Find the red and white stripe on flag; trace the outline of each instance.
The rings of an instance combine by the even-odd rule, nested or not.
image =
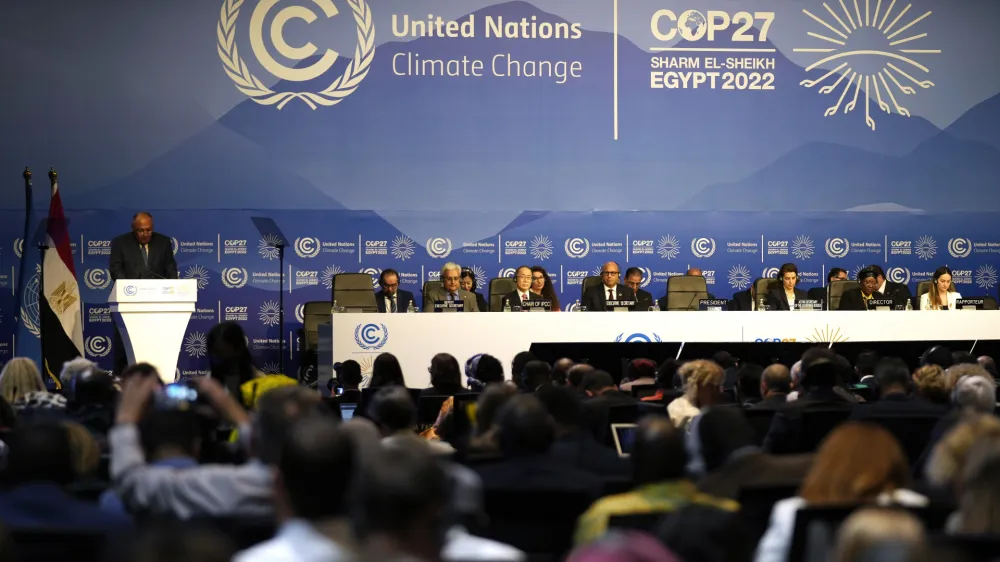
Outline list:
[[[51,309],[57,317],[68,339],[73,342],[80,357],[84,351],[81,297],[75,271],[69,235],[57,183],[53,182],[47,226],[47,243],[49,250],[45,252],[44,267],[44,284],[43,293]]]

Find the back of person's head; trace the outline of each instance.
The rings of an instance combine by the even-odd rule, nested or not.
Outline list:
[[[977,364],[969,364],[958,364],[945,369],[945,377],[949,390],[954,390],[959,380],[968,377],[979,377],[991,381],[996,381],[993,377],[989,375],[987,371]]]
[[[525,364],[522,372],[521,381],[521,386],[528,391],[532,391],[541,386],[550,383],[551,366],[547,362],[539,360],[532,360]]]
[[[518,394],[517,388],[511,385],[495,383],[487,386],[477,400],[476,415],[476,432],[480,435],[493,428],[495,424],[497,415],[501,408],[506,404],[509,399]]]
[[[698,433],[697,437],[700,441],[700,453],[703,459],[706,471],[711,472],[725,465],[732,454],[739,450],[754,446],[755,432],[740,410],[733,407],[716,407],[710,409],[702,415],[697,425]]]
[[[983,355],[977,358],[977,363],[985,369],[989,374],[995,378],[1000,378],[1000,374],[997,369],[994,359],[990,356]]]
[[[609,529],[609,531],[596,540],[581,546],[571,552],[565,562],[681,562],[681,560],[660,541],[649,534],[644,532]]]
[[[96,363],[80,356],[73,359],[64,363],[59,375],[59,380],[64,394],[69,400],[73,400],[75,396],[76,383],[79,378],[91,375],[100,370]]]
[[[579,363],[570,368],[567,374],[567,386],[580,390],[583,381],[587,374],[596,370],[591,365],[584,363]]]
[[[551,417],[538,399],[529,394],[520,394],[510,398],[497,414],[496,422],[497,432],[497,443],[504,456],[521,456],[545,454],[554,440],[554,425]]]
[[[953,402],[956,407],[970,410],[980,413],[992,413],[996,403],[996,382],[989,377],[973,376],[965,376],[958,379],[953,390]]]
[[[982,439],[971,446],[968,452],[966,463],[958,481],[959,497],[960,529],[956,530],[962,533],[1000,535],[1000,478],[996,478],[1000,471],[1000,439]]]
[[[574,366],[574,360],[565,357],[559,359],[553,364],[550,378],[552,383],[559,386],[564,386],[567,384],[568,374],[569,370]]]
[[[951,350],[946,347],[938,345],[927,349],[921,356],[920,361],[920,366],[934,364],[946,369],[952,366],[953,362]]]
[[[710,386],[722,386],[725,375],[723,369],[718,363],[708,360],[694,360],[686,363],[680,367],[679,372],[684,381],[685,388],[685,392],[688,398],[693,400],[700,388]]]
[[[316,416],[299,420],[293,425],[289,437],[285,440],[278,466],[281,487],[287,495],[287,500],[296,517],[313,520],[346,515],[348,510],[347,494],[354,483],[352,478],[355,465],[355,455],[351,440],[346,433],[339,428],[334,420],[328,417]]]
[[[879,353],[870,350],[859,353],[855,359],[854,366],[858,379],[868,376],[874,376],[876,368],[881,359]]]
[[[154,409],[146,414],[140,422],[139,427],[141,441],[147,460],[151,462],[159,460],[165,456],[177,456],[182,455],[197,459],[200,453],[201,437],[200,422],[197,414],[190,410],[166,410]]]
[[[368,541],[378,536],[391,537],[398,548],[411,551],[405,553],[417,559],[437,560],[447,531],[450,484],[446,473],[427,448],[415,442],[402,442],[399,446],[379,449],[374,460],[359,477],[358,498],[353,519],[360,539]]]
[[[973,364],[977,365],[979,364],[976,358],[968,351],[964,350],[952,351],[952,365],[967,364]]]
[[[580,390],[593,395],[597,395],[608,389],[614,389],[616,386],[613,379],[609,373],[601,370],[595,370],[586,374],[583,379],[580,386]]]
[[[503,383],[505,379],[503,367],[502,363],[494,356],[487,354],[482,354],[479,358],[474,372],[475,378],[484,385],[496,383]]]
[[[16,485],[32,482],[45,482],[66,485],[73,481],[75,474],[69,435],[65,426],[59,423],[50,421],[41,421],[23,425],[11,436],[7,438],[9,453],[7,472],[10,483]]]
[[[654,379],[656,375],[656,363],[650,359],[638,358],[630,361],[626,369],[625,378],[629,382],[647,378]]]
[[[880,507],[866,507],[854,511],[840,526],[835,547],[835,562],[858,562],[868,559],[864,556],[879,547],[890,544],[896,547],[908,550],[911,554],[921,547],[924,541],[924,529],[922,523],[911,513],[903,509]]]
[[[684,444],[684,435],[680,430],[676,429],[667,417],[647,416],[639,421],[636,431],[635,440],[631,456],[634,483],[638,486],[683,478],[688,457]]]
[[[713,355],[712,360],[724,370],[734,368],[738,366],[738,360],[727,351],[722,350],[717,352]]]
[[[68,398],[80,407],[92,406],[113,407],[118,395],[111,374],[99,368],[82,371],[73,380],[71,393]]]
[[[936,404],[949,404],[951,401],[944,369],[937,365],[928,365],[920,367],[914,372],[913,377],[917,393],[929,401]]]
[[[95,474],[100,463],[101,451],[93,434],[81,424],[70,421],[63,421],[62,423],[69,439],[70,451],[74,474],[78,478],[86,478]]]
[[[123,384],[130,379],[134,377],[154,377],[159,378],[158,372],[154,366],[145,362],[128,365],[122,372],[120,376],[121,382]]]
[[[924,473],[930,482],[938,486],[953,487],[965,469],[969,451],[974,443],[991,441],[996,442],[1000,441],[1000,420],[990,414],[967,414],[949,431],[941,439],[933,448]]]
[[[779,363],[775,363],[765,368],[761,375],[764,387],[771,392],[789,393],[791,389],[791,373],[788,367]]]
[[[376,357],[373,363],[372,370],[372,377],[369,386],[373,388],[378,388],[390,386],[406,386],[401,367],[397,358],[392,353],[382,353]]]
[[[417,416],[417,409],[409,392],[405,387],[394,386],[381,389],[375,394],[369,407],[369,417],[380,429],[386,435],[400,431],[410,429],[415,425]]]
[[[875,368],[874,373],[875,379],[882,394],[894,388],[903,392],[909,392],[912,385],[912,380],[908,365],[902,359],[894,357],[889,357],[879,361]]]
[[[276,464],[279,460],[282,447],[289,434],[291,426],[298,420],[305,417],[319,414],[320,399],[317,393],[301,386],[281,386],[263,393],[257,401],[257,408],[254,419],[253,439],[255,444],[255,450],[260,460],[266,464]]]
[[[893,435],[880,426],[848,421],[836,427],[822,442],[816,454],[811,468],[804,480],[798,495],[811,504],[845,503],[871,501],[881,494],[906,487],[910,482],[909,464],[900,446]]]
[[[582,427],[583,421],[582,406],[578,394],[568,387],[546,386],[539,389],[535,394],[537,398],[544,406],[559,428],[563,430],[574,430]]]
[[[0,374],[0,394],[6,401],[12,405],[26,394],[30,392],[44,391],[45,387],[38,368],[32,359],[24,357],[14,357],[7,362]]]
[[[516,354],[512,360],[511,365],[511,378],[516,384],[521,385],[523,369],[527,363],[538,358],[530,351],[523,351]]]
[[[811,362],[803,365],[803,374],[799,385],[804,388],[832,388],[838,384],[843,378],[845,370],[834,354],[834,356],[828,358],[826,357],[818,358]]]
[[[225,535],[209,527],[188,522],[183,522],[166,519],[161,519],[154,525],[145,525],[125,544],[123,561],[128,562],[230,562],[237,550],[233,542]]]
[[[755,546],[739,514],[708,505],[690,503],[665,516],[657,530],[657,536],[668,548],[683,560],[703,562],[728,562],[752,559]]]
[[[357,361],[351,360],[347,360],[335,365],[335,368],[338,379],[344,389],[358,389],[363,379],[361,367]]]
[[[668,358],[661,363],[657,368],[656,375],[656,384],[658,388],[666,389],[681,385],[675,383],[675,378],[678,378],[678,371],[683,363],[673,358]]]
[[[447,353],[439,353],[432,358],[430,368],[431,387],[446,391],[453,391],[462,387],[462,380],[460,367],[455,357]]]

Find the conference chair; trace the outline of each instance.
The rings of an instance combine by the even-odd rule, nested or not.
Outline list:
[[[834,311],[839,309],[839,304],[844,293],[851,290],[856,290],[860,288],[858,281],[844,280],[835,280],[830,283],[828,288],[829,300],[828,310]]]
[[[1000,309],[997,299],[991,296],[984,296],[984,310],[996,310]]]
[[[583,281],[581,288],[581,292],[580,299],[582,303],[585,295],[589,288],[602,284],[602,278],[599,276],[587,276]]]
[[[757,300],[766,299],[766,296],[772,287],[781,287],[781,281],[775,278],[759,278],[754,281],[754,294],[757,295]],[[759,302],[755,304],[759,304]]]
[[[918,301],[920,297],[924,294],[929,292],[933,280],[926,280],[918,283],[916,297]],[[953,281],[949,287],[949,292],[953,292],[957,291]]]
[[[311,301],[304,304],[303,309],[303,327],[297,331],[300,337],[299,351],[302,359],[299,371],[299,379],[301,383],[308,384],[314,381],[318,375],[318,333],[320,324],[330,324],[331,302],[327,301]],[[305,376],[311,372],[312,376]]]
[[[667,281],[667,311],[682,310],[699,310],[699,300],[708,298],[707,283],[703,276],[670,276]]]
[[[373,289],[371,276],[367,273],[341,273],[333,277],[332,297],[335,302],[349,312],[368,312],[377,313],[378,310]]]
[[[437,281],[426,281],[423,286],[422,291],[420,303],[424,303],[424,296],[430,292],[439,289],[443,289],[443,282],[439,280]],[[427,310],[422,312],[428,312]]]
[[[503,296],[516,290],[516,281],[511,278],[504,277],[500,278],[494,278],[489,281],[489,312],[498,312],[502,311],[503,304],[502,302]]]

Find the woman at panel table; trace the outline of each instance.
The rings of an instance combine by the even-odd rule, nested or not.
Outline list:
[[[783,310],[785,311],[794,310],[796,301],[808,299],[806,290],[795,288],[799,279],[797,267],[792,263],[786,263],[780,267],[777,277],[781,282],[780,286],[771,286],[766,297],[770,310]]]
[[[551,311],[556,312],[561,310],[558,298],[551,280],[545,268],[538,266],[531,266],[532,276],[532,283],[530,291],[543,299],[550,300],[552,304]]]
[[[921,295],[919,310],[955,310],[956,301],[962,297],[957,291],[949,291],[952,281],[952,271],[946,266],[942,266],[935,270],[929,292]]]
[[[868,310],[868,300],[884,298],[882,294],[876,290],[877,286],[877,273],[871,268],[865,268],[857,273],[857,278],[860,288],[847,290],[842,295],[838,310],[857,310],[861,311]]]
[[[471,292],[475,295],[477,303],[478,311],[489,312],[489,307],[483,295],[477,291],[478,287],[478,282],[473,271],[471,269],[463,268],[460,274],[460,289]]]

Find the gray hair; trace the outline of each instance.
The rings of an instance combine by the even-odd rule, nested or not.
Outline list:
[[[970,408],[977,412],[987,414],[993,412],[996,401],[996,383],[989,378],[978,376],[969,376],[960,378],[954,387],[953,402],[961,408]]]
[[[459,264],[452,262],[446,262],[441,268],[440,273],[443,278],[445,276],[446,272],[453,269],[461,273],[461,267]]]
[[[70,388],[73,381],[81,377],[88,376],[98,371],[102,371],[96,363],[82,357],[81,356],[64,363],[59,376],[60,383],[64,389]]]

